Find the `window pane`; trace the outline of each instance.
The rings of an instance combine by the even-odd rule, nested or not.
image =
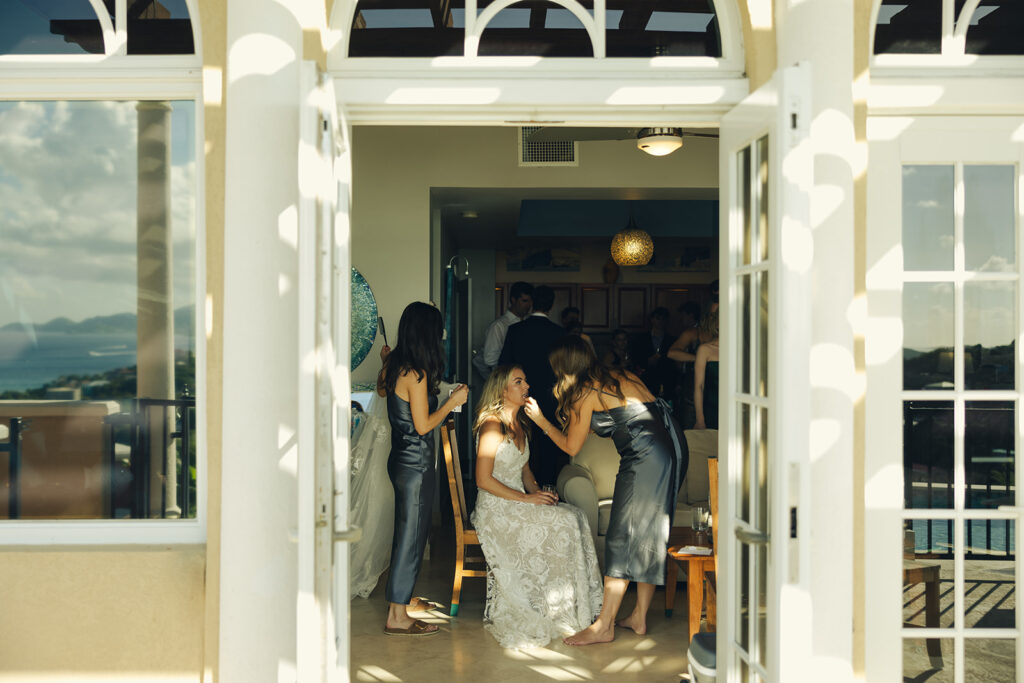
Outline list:
[[[185,0],[129,0],[127,10],[128,23],[127,34],[127,54],[193,54],[195,50],[191,23]]]
[[[904,388],[908,390],[924,389],[937,390],[953,388],[954,370],[954,334],[953,317],[954,297],[952,283],[905,283],[903,295],[904,357],[903,362]]]
[[[194,102],[61,102],[0,102],[0,271],[6,296],[0,302],[0,426],[15,418],[30,420],[20,446],[20,476],[15,479],[1,463],[0,514],[26,518],[195,517],[195,157]],[[20,509],[10,510],[10,494],[14,494]]]
[[[954,683],[954,642],[952,638],[933,639],[905,638],[903,642],[903,681],[927,681],[927,683]]]
[[[1014,166],[993,166],[965,165],[964,170],[965,209],[964,230],[965,267],[968,270],[997,271],[1009,271],[1015,268],[1015,225]]]
[[[955,566],[953,558],[953,521],[942,519],[907,520],[904,530],[904,556],[902,572],[903,594],[903,619],[905,627],[950,628],[954,625],[954,611],[952,607],[952,598]]]
[[[737,501],[737,516],[741,521],[751,522],[750,510],[751,484],[750,469],[753,461],[755,445],[753,440],[755,436],[752,424],[752,413],[750,404],[742,403],[740,407],[740,425],[742,432],[742,456],[740,489]]]
[[[737,186],[739,194],[738,198],[741,210],[742,250],[742,264],[751,264],[753,255],[753,249],[752,245],[754,228],[753,223],[752,200],[751,192],[752,184],[751,163],[752,148],[748,146],[744,148],[738,153],[737,168],[739,175]]]
[[[953,270],[954,223],[953,200],[954,166],[939,166],[909,165],[902,168],[902,241],[905,270]]]
[[[991,55],[1024,55],[1024,42],[1021,38],[1024,33],[1024,4],[1017,0],[981,0],[971,17],[966,36],[966,52],[970,54]]]
[[[765,398],[768,394],[768,377],[769,357],[768,353],[769,333],[769,293],[768,272],[757,273],[757,288],[759,292],[759,306],[757,312],[758,320],[757,337],[758,341],[757,348],[757,394]]]
[[[456,0],[444,6],[425,0],[360,0],[357,6],[350,35],[349,57],[427,57],[463,54],[464,28],[464,1]]]
[[[33,0],[29,2],[0,2],[0,54],[102,54],[104,50],[102,30],[96,14],[88,0]]]
[[[875,54],[890,53],[917,53],[938,54],[941,50],[942,20],[942,0],[883,0],[879,9],[876,27],[874,50]]]
[[[966,403],[965,428],[965,474],[968,488],[964,505],[968,508],[982,508],[993,509],[1001,505],[1015,505],[1015,447],[1014,430],[1016,422],[1014,403],[1009,401],[970,401]]]
[[[1015,382],[1015,367],[1014,350],[1017,324],[1016,311],[1016,287],[1014,282],[966,282],[964,286],[964,368],[966,389],[1013,389]]]
[[[760,261],[766,260],[768,256],[769,230],[769,208],[768,201],[769,197],[768,176],[768,136],[763,136],[757,142],[757,249]]]
[[[720,57],[722,53],[719,29],[713,5],[709,0],[677,0],[673,2],[641,3],[630,0],[608,0],[606,17],[607,55],[613,57],[700,56]]]
[[[904,405],[904,462],[905,508],[952,508],[954,503],[953,496],[953,403],[949,401],[906,401]]]
[[[1016,668],[1016,651],[1017,643],[1014,639],[974,638],[967,638],[964,642],[964,657],[965,681],[971,682],[978,681],[1017,681]]]
[[[593,48],[589,35],[581,22],[575,15],[555,3],[534,1],[518,3],[500,11],[486,26],[481,36],[478,51],[480,56],[536,56],[559,57],[593,57]]]
[[[740,393],[749,393],[751,385],[751,354],[752,342],[751,335],[754,328],[751,321],[752,314],[750,309],[751,295],[751,274],[745,274],[740,277],[739,299],[738,303],[742,332],[741,342],[738,346],[740,354],[739,375]]]

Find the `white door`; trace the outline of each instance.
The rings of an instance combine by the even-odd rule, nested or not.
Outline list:
[[[1022,439],[1021,386],[1022,351],[1021,229],[1024,224],[1024,117],[934,117],[897,116],[869,118],[867,277],[869,325],[865,349],[867,373],[866,428],[866,583],[866,674],[870,681],[1024,681],[1024,648],[1021,612],[1015,604],[1022,573],[1017,553],[1021,540],[1019,478],[1016,462]]]
[[[350,268],[348,227],[349,162],[348,139],[338,122],[332,80],[319,71],[313,62],[302,64],[299,164],[299,237],[300,283],[299,340],[300,362],[298,505],[299,509],[299,581],[296,641],[298,680],[319,683],[341,683],[349,681],[348,543],[359,539],[359,530],[348,527],[350,390],[349,385]]]
[[[807,543],[800,544],[807,525],[799,516],[807,508],[809,388],[807,362],[810,336],[808,276],[812,255],[807,192],[813,177],[812,158],[807,146],[809,80],[805,65],[782,69],[723,118],[720,137],[721,243],[728,247],[721,250],[721,368],[719,446],[721,456],[719,492],[718,679],[731,683],[782,682],[803,680],[811,645]]]

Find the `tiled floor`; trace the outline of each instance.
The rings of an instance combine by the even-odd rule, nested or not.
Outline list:
[[[615,642],[578,648],[553,641],[547,647],[521,651],[503,650],[482,627],[485,587],[485,579],[465,579],[458,618],[449,618],[447,608],[451,595],[452,561],[443,557],[451,551],[434,547],[433,559],[425,562],[414,594],[443,603],[447,609],[432,613],[428,621],[439,624],[442,632],[433,636],[414,638],[385,636],[382,632],[386,606],[383,596],[383,577],[369,599],[353,598],[351,605],[351,656],[353,681],[396,683],[454,683],[472,681],[492,683],[540,681],[635,681],[673,683],[686,679],[686,619],[685,581],[680,585],[674,618],[666,619],[664,612],[664,590],[656,591],[648,623],[648,635],[641,637],[628,630],[619,630]],[[630,590],[619,613],[625,616],[632,608],[636,595]]]

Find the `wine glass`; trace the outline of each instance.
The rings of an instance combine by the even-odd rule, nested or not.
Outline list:
[[[697,504],[692,510],[692,527],[697,535],[697,543],[704,546],[704,535],[709,527],[710,516],[710,512],[707,506],[702,504]]]

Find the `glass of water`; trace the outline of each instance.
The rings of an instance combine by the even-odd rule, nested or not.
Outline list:
[[[708,530],[710,522],[710,511],[707,505],[699,504],[692,509],[692,528],[697,534],[697,543],[701,545],[705,544],[705,532]]]

